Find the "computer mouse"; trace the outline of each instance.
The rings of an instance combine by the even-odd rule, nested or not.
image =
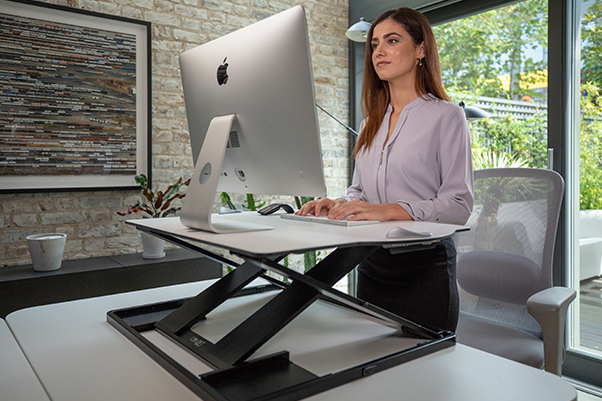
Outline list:
[[[415,231],[403,228],[398,226],[393,228],[387,233],[386,238],[394,238],[415,237],[428,237],[432,236],[432,233],[426,232]]]
[[[290,205],[286,204],[279,203],[275,203],[266,206],[257,210],[258,213],[262,215],[269,215],[274,213],[282,208],[286,213],[294,213],[293,209]]]

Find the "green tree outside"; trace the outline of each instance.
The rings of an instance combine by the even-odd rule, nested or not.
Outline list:
[[[602,103],[602,97],[600,93],[600,89],[591,83],[582,84],[582,90],[585,94],[581,99],[581,108],[582,112],[581,121],[580,154],[580,210],[597,209],[602,209],[602,109],[600,106]]]
[[[529,0],[464,19],[433,27],[439,48],[444,86],[455,103],[464,100],[468,105],[473,97],[482,96],[520,101],[524,96],[538,97],[529,87],[538,80],[547,78],[547,60],[539,61],[527,56],[527,49],[547,48],[548,9],[546,0]],[[602,59],[602,0],[596,0],[588,9],[582,22],[582,75],[580,164],[581,184],[581,209],[602,209],[602,97],[600,93],[602,86],[602,68],[599,64]],[[510,116],[478,120],[471,123],[475,167],[483,167],[519,165],[544,169],[547,165],[547,111],[541,110],[525,120]],[[502,79],[503,75],[507,77],[506,85]]]
[[[547,0],[529,0],[467,18],[440,25],[433,28],[437,41],[440,57],[443,79],[447,89],[451,92],[468,92],[473,95],[514,99],[519,99],[529,91],[524,89],[525,85],[533,80],[534,74],[547,68],[547,60],[537,61],[527,55],[525,49],[547,48],[548,11]],[[509,75],[510,83],[505,90],[499,77],[505,74]]]
[[[581,45],[583,71],[582,80],[585,83],[590,83],[598,88],[602,88],[602,67],[600,66],[602,58],[602,1],[596,0],[588,9],[583,18],[581,26],[581,31],[582,47]]]
[[[582,77],[580,157],[580,204],[581,210],[594,209],[602,209],[602,97],[600,92],[602,88],[602,69],[600,65],[602,58],[602,0],[596,0],[588,9],[583,18],[581,26],[581,57],[583,70]]]

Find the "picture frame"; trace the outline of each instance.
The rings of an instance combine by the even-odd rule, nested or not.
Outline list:
[[[151,26],[149,22],[27,0],[0,0],[0,144],[0,193],[125,189],[137,188],[133,177],[144,173],[150,180],[152,120],[151,105]]]

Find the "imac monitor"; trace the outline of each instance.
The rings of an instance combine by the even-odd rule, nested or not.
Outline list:
[[[219,223],[219,216],[211,216],[216,191],[280,195],[321,196],[325,195],[325,185],[305,12],[300,5],[287,10],[188,51],[180,55],[180,65],[195,171],[181,211],[181,221],[185,226],[213,232],[248,231],[253,227],[231,227]]]

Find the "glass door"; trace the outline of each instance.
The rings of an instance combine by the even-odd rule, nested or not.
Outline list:
[[[573,200],[570,213],[569,226],[574,235],[569,236],[568,275],[570,284],[578,293],[578,297],[571,307],[568,328],[568,348],[570,352],[580,356],[581,360],[590,363],[596,361],[598,366],[602,360],[602,61],[602,0],[578,0],[576,11],[579,21],[578,31],[580,36],[576,42],[575,54],[580,54],[578,70],[579,76],[579,84],[573,94],[575,103],[579,105],[576,118],[580,121],[571,141],[573,145],[572,156],[573,180],[576,184],[568,187],[573,193],[568,194]],[[572,372],[577,368],[576,377],[589,377],[588,372],[579,372],[578,366],[569,362],[569,368]]]

